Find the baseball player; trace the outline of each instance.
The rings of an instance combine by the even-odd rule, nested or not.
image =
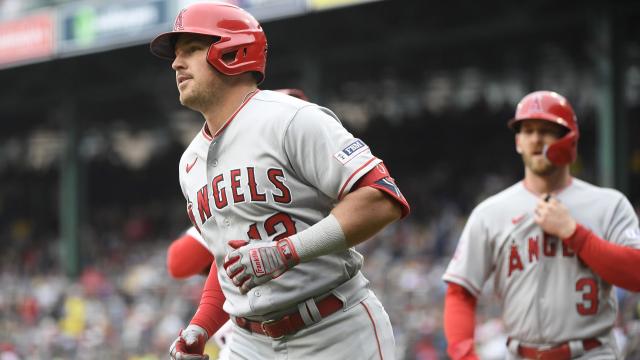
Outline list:
[[[179,166],[180,185],[186,200],[189,217],[215,256],[215,268],[209,274],[200,305],[190,324],[177,338],[170,350],[172,359],[203,359],[202,348],[220,322],[217,313],[227,312],[233,321],[234,335],[228,344],[232,359],[326,359],[331,357],[361,359],[394,359],[394,339],[388,316],[361,273],[362,257],[352,247],[369,238],[390,223],[409,213],[409,206],[380,159],[376,158],[365,143],[348,133],[330,110],[278,92],[259,90],[257,86],[264,78],[266,61],[266,37],[259,23],[243,9],[224,3],[195,3],[178,14],[172,31],[158,36],[151,42],[151,51],[158,56],[171,59],[182,104],[202,114],[206,124],[183,154]],[[222,310],[207,298],[211,283],[218,281],[226,300]]]
[[[208,276],[210,270],[214,262],[214,258],[202,236],[194,226],[191,226],[184,234],[172,242],[167,251],[167,268],[169,273],[173,278],[182,279],[197,275],[203,275]],[[226,344],[233,332],[232,322],[228,321],[216,330],[213,337],[220,351],[217,358],[221,360],[229,358],[229,350]],[[303,100],[308,101],[308,97],[301,89],[289,88],[274,90]],[[208,290],[210,293],[212,290],[219,296],[213,297],[219,301],[215,306],[221,309],[224,302],[224,295],[220,288],[219,283],[212,283],[213,289]],[[218,313],[219,319],[223,319],[227,313]]]
[[[525,169],[524,179],[481,203],[472,212],[462,234],[456,251],[443,277],[448,284],[444,312],[445,335],[448,341],[448,354],[454,359],[477,359],[474,349],[474,321],[476,301],[486,280],[493,274],[495,290],[503,306],[502,318],[508,337],[508,359],[616,359],[618,355],[612,334],[617,308],[616,299],[612,289],[613,285],[633,291],[640,291],[640,231],[636,214],[626,197],[616,190],[600,188],[571,176],[569,166],[575,159],[579,134],[577,119],[569,102],[558,93],[539,90],[526,96],[521,100],[509,125],[515,132],[515,149],[522,157]]]

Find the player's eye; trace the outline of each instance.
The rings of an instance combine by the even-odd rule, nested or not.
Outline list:
[[[185,53],[190,54],[195,52],[196,50],[197,52],[197,46],[193,45],[191,45],[185,48]]]

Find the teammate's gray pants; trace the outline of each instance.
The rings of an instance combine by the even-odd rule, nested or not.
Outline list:
[[[250,333],[234,324],[234,332],[229,343],[230,359],[260,360],[264,359],[291,360],[339,360],[343,359],[356,360],[363,359],[390,360],[395,359],[395,343],[389,317],[377,297],[368,289],[362,289],[366,296],[357,303],[349,304],[342,310],[328,316],[317,323],[305,328],[297,333],[278,340],[262,335]]]

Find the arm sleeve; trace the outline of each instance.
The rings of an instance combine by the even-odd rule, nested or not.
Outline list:
[[[568,238],[563,239],[594,272],[603,279],[609,283],[634,292],[640,291],[640,271],[634,271],[640,263],[640,250],[612,243],[601,238],[578,223],[575,233]]]
[[[471,293],[461,286],[454,283],[449,283],[445,297],[444,312],[444,330],[448,345],[447,350],[448,355],[454,360],[464,359],[466,360],[477,359],[474,348],[475,312],[477,300]]]
[[[167,253],[167,268],[170,275],[175,278],[180,279],[189,277],[194,275],[201,274],[209,268],[214,259],[213,256],[206,246],[197,239],[192,232],[188,232],[174,241],[169,247]]]
[[[214,261],[208,275],[198,308],[190,323],[204,328],[207,332],[209,338],[229,320],[229,315],[223,309],[225,298],[220,286],[217,274],[217,269]]]
[[[371,153],[368,146],[360,139],[354,138],[341,124],[335,115],[330,110],[315,106],[305,106],[297,111],[290,121],[285,131],[283,141],[284,151],[291,166],[300,177],[331,199],[340,199],[347,194],[358,180],[382,161]]]

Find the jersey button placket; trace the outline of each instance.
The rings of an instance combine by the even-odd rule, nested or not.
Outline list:
[[[213,168],[218,166],[217,151],[218,153],[217,146],[217,141],[213,141],[209,146],[207,154],[207,183],[210,184],[216,174]]]

